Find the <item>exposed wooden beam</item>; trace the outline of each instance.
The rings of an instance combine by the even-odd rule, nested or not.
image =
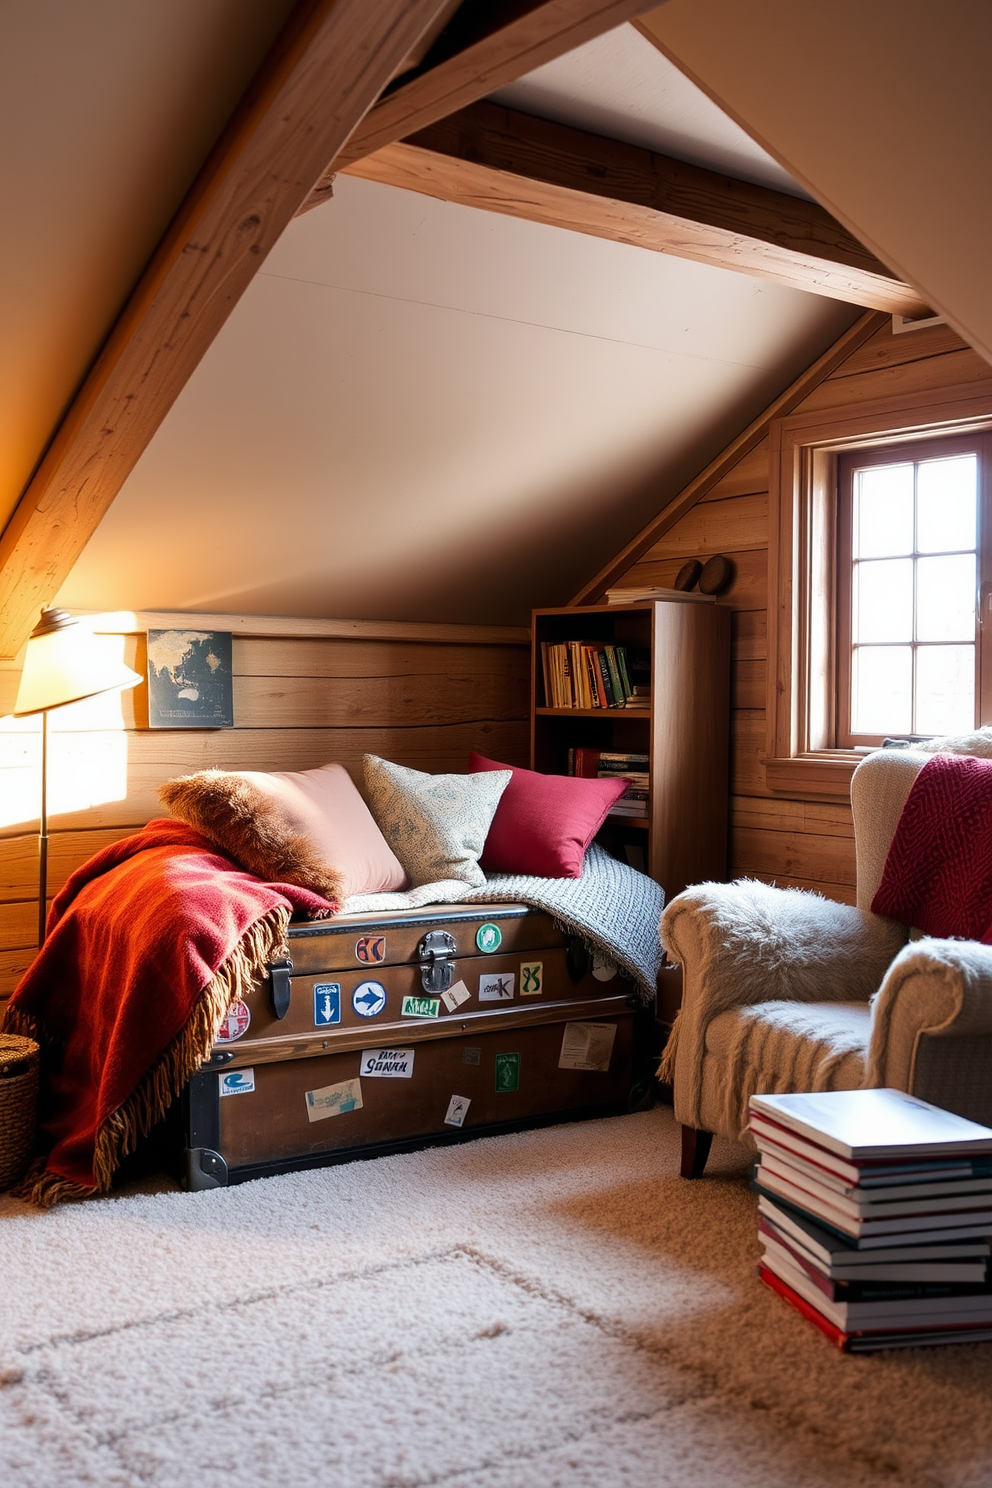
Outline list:
[[[768,434],[772,420],[787,415],[885,323],[886,316],[872,311],[862,317],[776,399],[605,566],[571,599],[570,604],[580,606],[598,603],[609,588],[671,528],[751,450]]]
[[[640,148],[485,102],[470,107],[347,167],[347,173],[425,193],[442,199],[611,239],[753,275],[806,291],[892,313],[918,315],[926,311],[915,290],[900,281],[818,204],[704,169]]]
[[[465,4],[417,73],[405,75],[370,113],[330,164],[300,210],[306,211],[330,196],[334,174],[355,162],[459,110],[542,65],[657,6],[649,0],[503,0],[495,5]]]
[[[300,0],[143,274],[0,539],[0,656],[15,655],[41,606],[50,601],[177,396],[276,241],[320,175],[437,14],[446,0]]]

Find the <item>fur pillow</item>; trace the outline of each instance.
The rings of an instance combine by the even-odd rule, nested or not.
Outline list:
[[[372,812],[415,886],[449,880],[461,881],[480,888],[487,882],[479,862],[499,801],[513,775],[510,769],[462,775],[452,774],[431,775],[368,755],[365,759],[365,780]]]
[[[338,904],[351,895],[401,890],[409,885],[406,876],[343,765],[329,764],[307,772],[228,772],[209,770],[169,781],[159,788],[159,797],[171,813],[209,838],[248,871],[269,882],[284,882],[315,890]]]

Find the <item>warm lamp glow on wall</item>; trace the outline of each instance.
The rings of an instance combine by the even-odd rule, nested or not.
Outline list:
[[[29,640],[14,712],[15,717],[42,714],[41,802],[39,832],[39,882],[38,945],[44,941],[46,915],[48,838],[47,804],[48,744],[48,712],[52,709],[106,692],[131,688],[143,679],[122,662],[111,637],[96,635],[63,610],[44,610]]]

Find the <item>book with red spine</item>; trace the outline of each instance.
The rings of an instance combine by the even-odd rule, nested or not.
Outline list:
[[[579,746],[573,750],[573,773],[576,777],[585,778],[597,778],[600,755],[600,750]]]
[[[841,1351],[866,1352],[892,1348],[937,1345],[956,1342],[985,1341],[992,1339],[992,1327],[979,1323],[967,1323],[950,1327],[943,1323],[929,1327],[913,1327],[904,1329],[854,1330],[847,1332],[837,1327],[765,1266],[759,1265],[758,1272],[761,1281],[816,1327]]]

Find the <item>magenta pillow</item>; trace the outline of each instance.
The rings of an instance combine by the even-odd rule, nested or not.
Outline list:
[[[481,856],[481,865],[486,871],[515,873],[554,878],[577,878],[581,875],[585,851],[602,824],[611,806],[623,794],[628,782],[624,779],[595,779],[549,775],[496,762],[472,752],[468,766],[471,773],[512,769],[512,777],[500,800]]]

